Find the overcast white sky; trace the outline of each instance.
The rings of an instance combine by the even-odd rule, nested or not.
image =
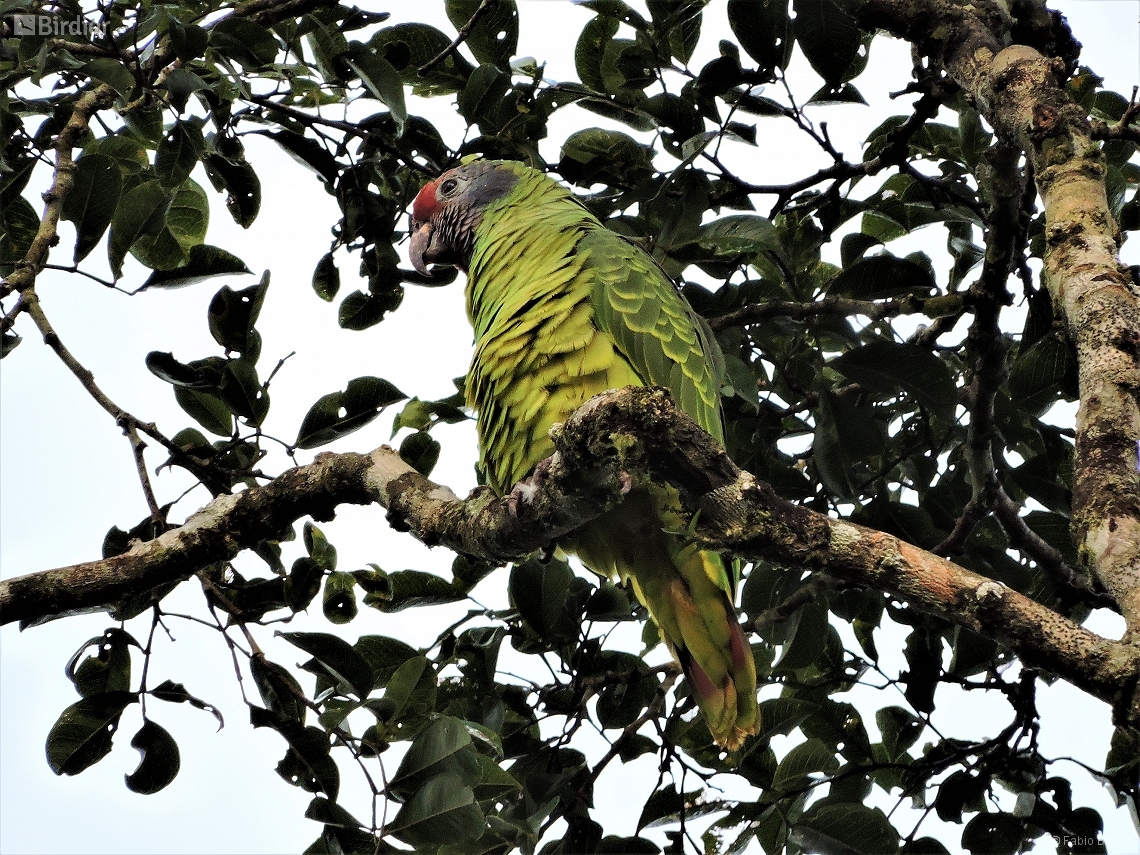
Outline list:
[[[277,734],[249,727],[226,650],[216,633],[186,622],[171,623],[178,643],[162,642],[152,664],[150,684],[171,678],[222,709],[228,725],[218,734],[211,716],[181,705],[148,704],[152,716],[175,736],[182,750],[182,773],[157,796],[138,796],[124,788],[122,776],[134,770],[138,755],[127,745],[139,722],[137,708],[126,712],[113,754],[76,778],[55,778],[44,761],[44,738],[59,713],[77,698],[62,669],[74,649],[112,623],[99,614],[49,624],[21,634],[11,625],[0,631],[0,852],[11,853],[294,852],[305,848],[321,829],[302,815],[310,795],[285,784],[273,771],[285,748]],[[246,138],[264,190],[263,210],[251,230],[242,232],[216,203],[208,241],[238,253],[253,270],[274,275],[259,326],[264,338],[262,366],[297,351],[274,380],[267,431],[291,441],[309,404],[356,376],[379,373],[408,393],[431,399],[449,394],[467,366],[471,347],[459,284],[439,289],[410,288],[398,313],[362,334],[340,331],[335,308],[316,299],[309,286],[313,266],[328,247],[337,207],[308,173],[260,138]],[[95,558],[109,526],[130,527],[146,514],[126,441],[22,320],[16,329],[27,339],[0,367],[0,575],[6,577]],[[147,373],[142,359],[150,350],[170,350],[183,361],[219,352],[205,325],[206,306],[221,281],[127,298],[82,278],[47,274],[38,288],[46,311],[64,340],[114,401],[171,434],[187,423],[168,386]],[[1129,0],[1069,0],[1052,4],[1068,14],[1090,64],[1125,96],[1140,79],[1140,3]],[[408,567],[446,572],[451,558],[388,530],[378,509],[344,508],[325,530],[338,548],[342,570],[375,562],[392,571]],[[910,55],[905,45],[881,37],[873,44],[871,66],[857,84],[873,106],[816,108],[841,150],[856,159],[866,133],[892,111],[884,94],[906,85]],[[1044,693],[1044,751],[1102,764],[1110,732],[1108,710],[1061,683]],[[573,39],[592,12],[555,0],[521,0],[520,52],[546,61],[549,79],[573,79]],[[760,119],[760,149],[741,149],[755,181],[791,180],[823,165],[816,151],[773,119]],[[608,832],[632,834],[640,804],[656,778],[652,757],[604,774],[595,797]],[[373,632],[427,644],[447,622],[447,609],[427,609],[387,616],[367,611],[346,628],[349,638]],[[444,454],[433,476],[461,494],[473,485],[474,435],[469,424],[441,428]],[[991,712],[1005,720],[1004,703],[971,697],[968,702],[947,695],[936,720],[955,736],[977,736],[990,730]],[[1135,831],[1106,793],[1075,775],[1075,800],[1102,811],[1110,853],[1140,852]],[[602,123],[595,115],[573,109],[556,115],[542,153],[556,162],[558,142],[573,129]],[[329,447],[333,450],[367,450],[389,439],[389,417]],[[448,31],[440,3],[391,2],[392,21],[435,19]],[[341,800],[360,818],[368,815],[367,800],[354,769],[344,769]],[[447,142],[457,145],[464,130],[446,103],[410,107],[452,128]],[[942,232],[929,230],[891,247],[899,253],[920,247],[939,258]],[[167,610],[199,613],[200,596],[189,583],[165,601]],[[270,657],[291,665],[303,657],[266,631],[257,634]],[[160,503],[176,497],[190,482],[176,470],[157,479]],[[804,98],[819,84],[799,56],[788,75]],[[719,3],[706,14],[705,56],[716,51],[715,27],[727,33]],[[476,591],[482,602],[506,602],[501,570]],[[341,257],[342,294],[357,287],[354,262]],[[289,628],[317,631],[333,630],[318,612]],[[175,510],[182,519],[208,497],[198,492]],[[143,270],[131,261],[127,281],[142,282]],[[67,225],[59,254],[65,256],[72,236]],[[1116,626],[1106,618],[1096,628],[1112,633]],[[127,627],[145,635],[146,624]]]

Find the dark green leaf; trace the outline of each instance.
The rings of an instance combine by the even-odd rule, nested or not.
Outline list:
[[[220,397],[236,414],[245,418],[247,425],[258,426],[263,422],[270,405],[270,399],[265,389],[260,383],[255,367],[250,359],[244,357],[227,361],[220,388]]]
[[[905,295],[925,296],[931,294],[936,286],[929,270],[911,260],[883,254],[860,259],[842,271],[828,286],[828,293],[864,300],[873,300]],[[879,240],[865,235],[863,240],[873,246]]]
[[[325,824],[348,828],[360,828],[362,824],[345,809],[335,802],[321,796],[316,796],[310,803],[305,812],[305,817]]]
[[[351,574],[343,572],[332,572],[325,578],[323,602],[323,611],[326,619],[335,624],[344,624],[349,622],[357,616],[357,606],[355,594],[355,579]]]
[[[905,709],[897,706],[887,706],[876,711],[876,723],[882,735],[882,742],[892,760],[896,759],[918,739],[924,728],[923,722]]]
[[[850,499],[856,497],[860,484],[858,465],[866,472],[871,459],[882,454],[886,438],[885,426],[873,417],[869,407],[859,406],[854,402],[821,390],[812,449],[812,458],[817,472],[824,485],[838,497]]]
[[[319,564],[306,556],[295,560],[286,579],[284,591],[287,604],[295,612],[305,609],[320,589],[323,574],[323,570]]]
[[[831,0],[794,0],[796,40],[814,69],[831,87],[837,87],[848,79],[849,70],[858,60],[863,36],[852,17]]]
[[[294,677],[285,669],[276,663],[261,656],[255,656],[250,659],[250,670],[263,702],[268,710],[285,721],[291,721],[303,725],[306,719],[307,707],[304,702],[304,691]]]
[[[657,790],[650,795],[644,804],[637,823],[637,831],[645,828],[676,821],[679,814],[686,806],[686,797],[692,794],[682,794],[673,786],[669,786]]]
[[[892,394],[901,389],[910,395],[921,405],[948,420],[952,419],[958,399],[958,391],[945,363],[928,350],[917,345],[899,344],[880,339],[844,354],[830,362],[828,365],[853,381],[883,394]]]
[[[318,175],[330,186],[335,183],[341,167],[327,149],[315,140],[294,132],[282,130],[283,131],[265,131],[259,133],[272,139],[296,160],[304,165]]]
[[[634,182],[652,173],[651,150],[628,135],[618,131],[591,128],[573,133],[563,142],[558,170],[568,181],[583,186],[589,186],[603,180],[618,183]]]
[[[429,476],[438,460],[441,448],[440,444],[425,431],[417,431],[403,439],[399,451],[401,458],[425,477]]]
[[[260,313],[269,283],[269,275],[267,271],[258,284],[236,292],[228,286],[223,286],[211,300],[208,310],[208,326],[216,342],[228,351],[245,353],[251,346],[251,335]]]
[[[776,68],[785,69],[791,58],[794,41],[792,23],[789,13],[787,0],[729,0],[727,8],[728,21],[741,46],[757,63],[762,73]]]
[[[482,835],[484,827],[484,815],[475,801],[473,790],[455,773],[445,773],[429,779],[406,803],[387,827],[387,831],[402,841],[419,849],[433,848],[445,843],[455,844],[474,840]]]
[[[619,22],[616,18],[605,15],[599,15],[585,25],[577,41],[575,49],[575,67],[580,80],[583,84],[596,92],[606,92],[606,87],[602,69],[604,55],[609,44],[619,29]]]
[[[327,539],[321,530],[311,522],[305,522],[303,529],[303,542],[311,558],[323,569],[330,572],[336,570],[337,558],[336,549]]]
[[[984,810],[984,795],[989,783],[988,776],[972,775],[962,770],[958,770],[947,777],[939,786],[935,806],[938,815],[943,821],[958,823],[962,822],[962,813],[967,810],[971,812]]]
[[[814,663],[824,651],[828,635],[827,609],[818,604],[811,603],[801,608],[793,617],[789,628],[790,634],[776,667],[782,672],[804,668]]]
[[[330,302],[334,299],[340,288],[340,275],[334,261],[332,252],[323,255],[313,272],[312,286],[317,295],[323,300]]]
[[[397,639],[375,635],[366,635],[360,637],[353,647],[371,667],[375,675],[375,687],[384,687],[398,668],[406,662],[419,655],[419,651],[404,642]]]
[[[154,270],[141,288],[179,288],[199,283],[209,278],[222,275],[247,274],[252,273],[242,260],[228,252],[217,247],[205,244],[198,244],[189,249],[187,261],[184,265],[168,270]]]
[[[492,64],[483,64],[472,72],[457,102],[461,114],[469,124],[478,125],[491,120],[510,87],[510,76]]]
[[[573,575],[569,566],[561,561],[553,560],[544,564],[533,559],[512,567],[508,588],[512,604],[541,637],[552,641],[571,638],[576,634],[577,628],[568,611],[568,596]]]
[[[389,782],[389,790],[402,800],[406,800],[431,778],[444,773],[453,773],[465,784],[473,787],[480,782],[481,770],[469,732],[463,722],[451,716],[441,716],[418,734]]]
[[[49,767],[57,775],[75,775],[97,762],[111,751],[113,734],[117,729],[120,716],[127,705],[137,701],[137,696],[129,692],[117,691],[84,698],[65,709],[48,734],[46,748]]]
[[[345,61],[354,71],[371,94],[388,106],[396,123],[398,132],[402,133],[407,116],[402,82],[396,69],[376,50],[358,42],[351,42]]]
[[[760,737],[768,739],[778,734],[789,735],[793,729],[797,727],[810,715],[814,712],[814,707],[810,703],[792,698],[774,698],[760,702],[761,721],[763,728]]]
[[[84,150],[84,157],[95,154],[105,155],[113,159],[124,176],[136,175],[150,167],[149,158],[146,148],[128,134],[114,134],[87,141]]]
[[[164,186],[171,188],[181,185],[189,176],[201,157],[205,147],[204,139],[199,124],[194,121],[177,121],[164,136],[155,155],[155,171]]]
[[[261,185],[257,174],[246,160],[240,144],[227,138],[213,140],[213,147],[220,150],[207,154],[204,160],[207,174],[216,190],[227,192],[226,207],[234,221],[244,228],[248,228],[256,218],[261,205]]]
[[[1022,850],[1022,840],[1027,830],[1022,819],[1006,813],[980,813],[968,823],[962,833],[961,844],[974,855],[1015,855]]]
[[[61,213],[62,219],[74,222],[77,234],[72,263],[79,264],[98,244],[111,221],[119,202],[123,185],[122,174],[115,161],[107,155],[92,153],[79,158],[71,192],[65,198]]]
[[[879,809],[857,804],[818,804],[811,807],[797,823],[793,833],[794,839],[810,851],[856,853],[875,855],[897,851],[899,844],[899,835],[883,812]]]
[[[466,44],[478,62],[495,64],[505,71],[509,69],[509,62],[516,52],[519,28],[517,7],[514,0],[500,0],[481,16],[469,32]],[[449,20],[457,29],[464,26],[474,15],[483,0],[447,0],[445,7]]]
[[[377,715],[381,720],[403,726],[403,733],[414,732],[418,723],[426,723],[426,719],[433,709],[436,690],[436,679],[434,670],[423,655],[418,655],[406,661],[396,669],[389,680]],[[371,707],[375,702],[369,701]]]
[[[0,360],[11,353],[14,348],[20,344],[22,340],[20,336],[13,333],[5,332],[0,339]]]
[[[194,92],[209,89],[208,85],[195,73],[184,67],[171,68],[165,79],[165,85],[171,97],[171,101],[180,113],[184,110],[190,95]]]
[[[131,667],[130,646],[140,647],[137,641],[123,630],[112,628],[107,630],[100,636],[90,639],[71,657],[65,668],[65,673],[72,682],[81,697],[90,697],[110,692],[127,692],[130,687]],[[96,647],[96,655],[79,659],[92,646]]]
[[[365,604],[382,612],[389,613],[397,612],[409,608],[445,604],[465,599],[466,594],[450,582],[436,575],[419,571],[407,570],[390,573],[387,577],[388,585],[386,589],[372,592],[366,595]]]
[[[182,684],[167,680],[149,692],[153,697],[167,702],[176,703],[188,702],[195,708],[209,712],[218,720],[219,730],[224,726],[224,720],[220,711],[214,706],[190,694]]]
[[[769,219],[755,215],[739,214],[719,218],[701,227],[698,241],[700,245],[724,255],[753,257],[764,251],[778,251],[781,247],[779,234]]]
[[[402,290],[398,290],[392,294],[386,293],[366,293],[358,290],[351,293],[343,299],[338,310],[338,324],[345,329],[360,331],[371,327],[380,322],[387,313],[398,307],[402,297]]]
[[[84,64],[80,70],[83,74],[112,86],[117,92],[125,98],[130,96],[136,85],[135,77],[124,63],[118,60],[109,58],[96,58]]]
[[[218,378],[216,374],[200,365],[187,365],[180,362],[170,353],[151,351],[145,358],[146,367],[156,376],[172,385],[204,389],[215,388]],[[205,441],[199,442],[192,434],[187,440],[194,439],[192,444],[205,450],[209,446]]]
[[[848,82],[838,87],[834,87],[826,85],[813,94],[806,103],[816,105],[845,104],[867,104],[866,100],[855,86]]]
[[[1018,356],[1009,372],[1008,385],[1011,400],[1016,407],[1031,414],[1040,416],[1059,396],[1076,397],[1072,393],[1075,385],[1076,367],[1069,344],[1057,333],[1051,333],[1042,337],[1025,352]]]
[[[131,746],[140,752],[141,757],[139,765],[133,773],[125,776],[126,786],[133,792],[148,795],[158,792],[170,784],[177,775],[180,768],[180,757],[179,750],[175,741],[168,731],[152,721],[147,720],[131,740]]]
[[[209,204],[204,190],[192,180],[188,179],[175,190],[163,217],[151,221],[130,247],[130,252],[147,267],[158,270],[170,270],[187,264],[190,247],[203,243],[209,222]],[[122,203],[112,223],[112,241],[122,207]],[[129,193],[122,202],[128,202]]]
[[[146,234],[156,233],[163,227],[166,214],[171,198],[167,191],[158,180],[149,180],[133,188],[123,196],[111,221],[108,251],[111,268],[116,277],[121,276],[123,260],[139,238]]]
[[[335,678],[347,684],[349,688],[361,698],[365,698],[372,690],[375,678],[371,668],[361,655],[343,639],[324,633],[289,632],[278,634],[289,642],[312,656]]]
[[[214,434],[227,437],[233,435],[233,414],[229,407],[215,394],[176,385],[174,390],[175,398],[180,407],[204,428]]]
[[[266,29],[247,18],[231,15],[221,19],[209,31],[209,45],[220,53],[239,62],[249,71],[271,63],[276,59],[280,46],[276,38]]]
[[[318,447],[348,434],[371,422],[384,408],[408,397],[390,383],[382,378],[365,376],[350,381],[344,392],[331,393],[320,398],[308,411],[299,430],[296,446],[305,449]]]
[[[601,621],[621,621],[633,619],[630,601],[623,589],[607,581],[603,580],[587,602],[585,614],[587,619]]]
[[[840,765],[833,749],[829,748],[819,738],[812,738],[792,748],[779,763],[772,785],[781,791],[802,785],[804,778],[820,772],[835,772]]]
[[[39,216],[31,205],[23,196],[17,195],[13,200],[6,202],[0,210],[0,229],[3,233],[0,237],[0,275],[8,275],[15,269],[15,265],[22,263],[38,231],[40,223]]]
[[[442,95],[462,91],[472,68],[459,52],[453,52],[422,77],[417,70],[450,46],[451,39],[441,31],[427,24],[417,23],[403,23],[377,31],[368,42],[399,72],[404,83],[413,86],[418,94]]]
[[[272,727],[286,739],[290,747],[285,757],[277,766],[276,771],[284,780],[309,792],[325,792],[332,800],[338,796],[340,779],[338,767],[329,754],[330,748],[329,738],[325,731],[315,727],[304,727],[293,721],[275,719],[260,708],[254,706],[251,710],[251,721],[255,727],[267,726]]]

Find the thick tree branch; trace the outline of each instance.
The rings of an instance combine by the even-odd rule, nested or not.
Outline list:
[[[1140,474],[1137,449],[1140,438],[1140,293],[1118,259],[1119,235],[1109,209],[1104,183],[1105,163],[1083,110],[1066,95],[1059,78],[1066,72],[1065,60],[1045,57],[1029,45],[1001,46],[1009,22],[996,2],[961,5],[949,0],[848,0],[862,27],[886,30],[909,41],[938,64],[972,98],[1000,138],[1020,148],[1029,158],[1044,205],[1046,243],[1045,278],[1055,304],[1063,314],[1078,354],[1081,407],[1078,412],[1073,504],[1074,535],[1081,555],[1120,606],[1131,635],[1140,634]]]
[[[188,577],[200,567],[229,559],[260,540],[278,537],[301,516],[329,519],[338,504],[382,503],[397,528],[410,528],[428,545],[440,544],[472,556],[496,560],[522,556],[548,544],[615,505],[630,486],[650,477],[671,481],[699,514],[693,535],[711,547],[731,550],[741,556],[819,571],[837,579],[886,591],[919,608],[1007,644],[1025,663],[1054,673],[1114,706],[1120,721],[1140,722],[1140,647],[1102,638],[1011,589],[889,535],[819,514],[779,498],[770,487],[735,466],[720,446],[675,406],[663,389],[632,387],[599,395],[577,411],[555,435],[557,452],[539,469],[530,501],[516,502],[479,488],[465,501],[417,473],[387,447],[365,454],[320,455],[313,464],[290,470],[269,484],[215,500],[181,526],[116,557],[0,581],[0,623],[33,623],[79,611],[106,608],[122,598]]]

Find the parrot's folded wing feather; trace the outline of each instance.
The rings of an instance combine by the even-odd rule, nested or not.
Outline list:
[[[583,237],[579,250],[589,253],[589,269],[594,278],[594,297],[595,321],[600,329],[613,338],[616,348],[645,383],[667,387],[678,403],[705,430],[719,441],[723,441],[719,378],[716,369],[718,355],[689,308],[665,275],[649,257],[616,234],[599,227]]]

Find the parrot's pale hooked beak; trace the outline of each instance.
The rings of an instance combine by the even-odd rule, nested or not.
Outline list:
[[[430,222],[417,223],[413,220],[409,254],[413,268],[420,274],[424,276],[430,276],[427,264],[431,259],[425,257],[430,248],[433,228]]]

